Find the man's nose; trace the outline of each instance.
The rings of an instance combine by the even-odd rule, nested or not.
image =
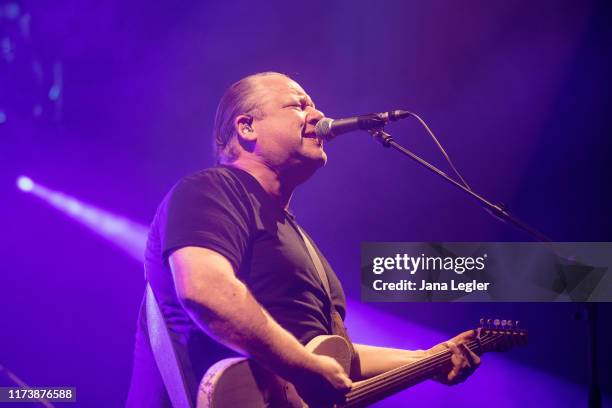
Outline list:
[[[312,125],[316,125],[321,119],[325,117],[325,115],[320,111],[315,108],[310,108],[308,113],[307,122]]]

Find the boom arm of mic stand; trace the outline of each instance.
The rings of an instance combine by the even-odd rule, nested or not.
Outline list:
[[[542,242],[552,242],[549,238],[513,215],[502,205],[495,204],[461,184],[436,167],[431,164],[414,153],[405,148],[396,142],[391,135],[387,133],[382,128],[369,131],[373,137],[381,143],[385,147],[392,147],[415,161],[424,167],[471,196],[481,203],[488,212],[499,219],[512,225],[531,236],[534,240]]]
[[[542,242],[551,242],[550,239],[532,227],[510,214],[508,210],[502,206],[494,204],[480,195],[467,188],[450,177],[445,173],[407,149],[395,142],[392,137],[381,128],[369,131],[372,135],[376,139],[385,147],[392,147],[399,151],[468,194],[480,202],[489,213],[501,220],[509,223],[531,236],[534,240]],[[578,306],[582,306],[586,322],[587,320],[588,332],[590,341],[588,346],[588,360],[590,364],[588,406],[591,408],[602,408],[602,402],[601,390],[599,386],[598,376],[597,339],[596,333],[597,319],[597,303],[579,303]]]

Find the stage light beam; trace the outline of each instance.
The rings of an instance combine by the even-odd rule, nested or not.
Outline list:
[[[36,183],[27,176],[20,176],[17,180],[17,186],[21,191],[33,194],[94,232],[117,246],[137,261],[142,262],[145,248],[148,227],[76,199],[61,192],[55,191]]]
[[[30,192],[32,191],[34,187],[34,183],[33,182],[29,177],[25,176],[21,176],[17,178],[17,186],[21,191],[26,192]]]

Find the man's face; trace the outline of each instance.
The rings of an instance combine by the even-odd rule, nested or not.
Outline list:
[[[323,166],[326,162],[327,156],[323,149],[323,142],[315,137],[315,124],[325,115],[316,109],[311,99],[301,86],[289,78],[279,75],[272,75],[265,77],[259,78],[254,96],[258,99],[260,109],[263,114],[262,119],[254,119],[252,126],[257,135],[255,153],[269,165],[278,169],[300,165],[315,169]]]

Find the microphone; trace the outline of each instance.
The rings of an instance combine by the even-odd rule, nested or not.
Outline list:
[[[411,112],[400,110],[393,110],[393,111],[369,114],[340,119],[322,118],[315,126],[315,132],[318,138],[329,141],[342,134],[358,130],[369,130],[381,128],[390,121],[396,121],[411,116]]]

